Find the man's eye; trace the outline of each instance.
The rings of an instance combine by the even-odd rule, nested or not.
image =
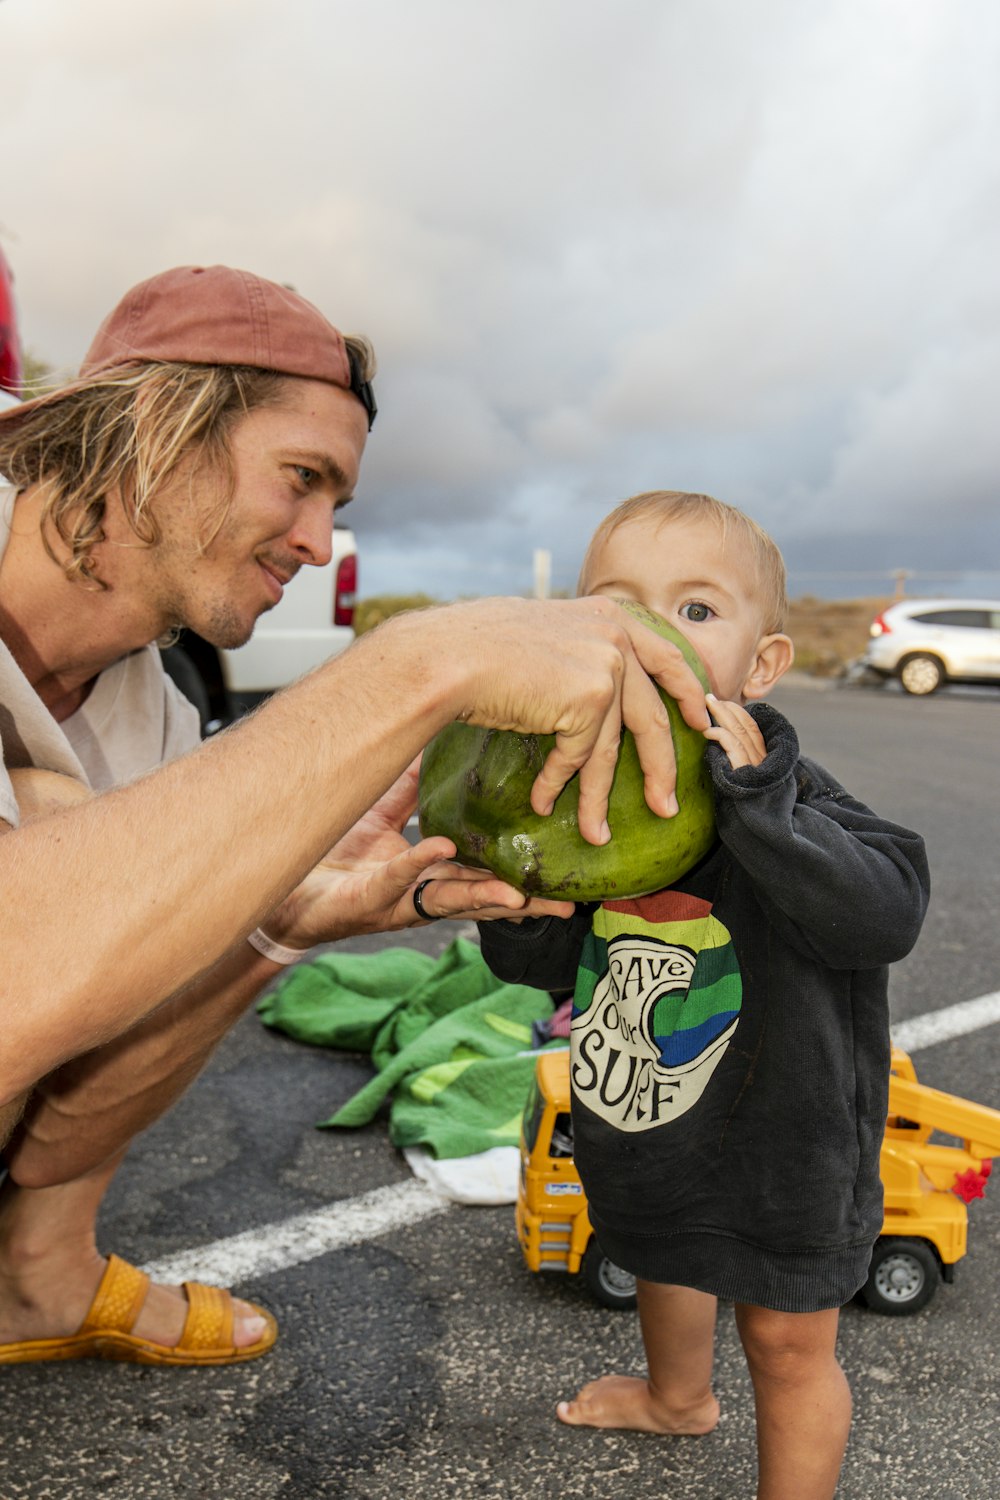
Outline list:
[[[683,605],[680,611],[683,618],[695,623],[706,622],[714,613],[708,605],[698,601],[693,601]]]
[[[295,472],[304,485],[308,486],[312,484],[318,476],[316,472],[307,466],[295,465]]]

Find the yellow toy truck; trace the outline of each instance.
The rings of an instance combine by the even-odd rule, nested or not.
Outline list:
[[[859,1296],[869,1308],[895,1317],[915,1313],[932,1299],[941,1280],[952,1282],[956,1264],[967,1251],[967,1203],[983,1194],[995,1154],[1000,1154],[1000,1111],[919,1084],[910,1056],[893,1047],[887,1125],[881,1153],[881,1174],[885,1197],[883,1230],[873,1253],[868,1281]],[[605,1258],[594,1236],[583,1189],[573,1161],[568,1050],[541,1053],[522,1124],[520,1185],[516,1211],[517,1234],[530,1270],[581,1274],[594,1297],[609,1308],[624,1309],[635,1306],[634,1278]],[[933,1143],[930,1137],[938,1131],[961,1144]]]

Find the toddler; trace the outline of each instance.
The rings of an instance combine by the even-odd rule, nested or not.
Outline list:
[[[883,1217],[878,1155],[886,1117],[889,1064],[887,965],[907,954],[917,938],[928,898],[927,864],[921,838],[871,812],[799,748],[794,728],[762,700],[793,662],[792,644],[782,629],[786,605],[784,564],[775,543],[745,514],[706,495],[654,491],[625,501],[600,524],[585,558],[578,592],[636,600],[665,618],[695,646],[711,684],[707,754],[716,798],[717,843],[676,885],[652,895],[577,907],[574,916],[482,924],[482,953],[498,976],[552,990],[575,987],[571,1042],[574,1150],[597,1239],[608,1258],[635,1275],[648,1376],[605,1375],[556,1408],[564,1423],[670,1434],[704,1434],[716,1425],[720,1411],[711,1384],[717,1297],[731,1301],[754,1388],[758,1442],[758,1500],[826,1500],[834,1494],[848,1436],[852,1400],[835,1352],[839,1309],[863,1285]]]

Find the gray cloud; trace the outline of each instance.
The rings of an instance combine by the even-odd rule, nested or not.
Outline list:
[[[285,0],[176,0],[169,6],[123,6],[119,0],[5,0],[0,15],[7,82],[0,105],[5,181],[0,219],[29,347],[54,363],[75,365],[103,314],[127,285],[170,264],[224,260],[294,284],[344,326],[371,333],[380,355],[380,410],[353,519],[362,543],[362,592],[416,588],[442,593],[530,588],[532,548],[552,549],[556,584],[571,586],[589,529],[623,495],[655,485],[707,489],[746,506],[775,533],[801,574],[940,565],[943,524],[953,572],[1000,566],[997,426],[991,410],[1000,375],[998,11],[989,1],[833,0],[821,9],[778,0],[743,7],[732,0],[511,0],[499,9],[456,0]]]

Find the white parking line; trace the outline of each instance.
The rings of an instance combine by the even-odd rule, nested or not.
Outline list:
[[[160,1259],[144,1267],[156,1280],[170,1282],[195,1278],[226,1287],[303,1263],[334,1250],[362,1243],[444,1211],[453,1205],[417,1179],[380,1188],[351,1199],[335,1201],[321,1208]]]
[[[351,1199],[335,1201],[321,1208],[159,1259],[144,1268],[157,1280],[170,1282],[196,1278],[227,1287],[298,1265],[340,1248],[356,1245],[441,1213],[455,1206],[417,1179],[380,1188]],[[945,1040],[964,1035],[1000,1021],[1000,990],[899,1023],[893,1030],[894,1043],[912,1053]]]
[[[1000,991],[992,993],[905,1021],[893,1028],[893,1041],[906,1051],[913,1052],[945,1040],[968,1034],[1000,1020]]]

